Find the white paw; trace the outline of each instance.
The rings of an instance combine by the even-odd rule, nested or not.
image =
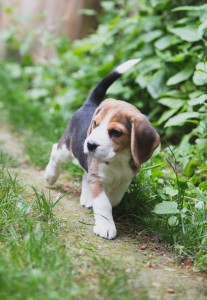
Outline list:
[[[91,198],[89,197],[84,196],[86,195],[81,194],[80,200],[80,204],[86,208],[92,208],[93,206],[93,202]]]
[[[105,220],[104,220],[97,222],[97,223],[93,228],[93,232],[97,235],[101,236],[103,238],[110,239],[114,239],[116,237],[117,233],[117,231],[115,225],[113,221]]]
[[[93,205],[93,204],[92,200],[88,200],[85,205],[86,208],[91,209],[92,209]]]
[[[60,168],[56,168],[52,167],[50,163],[49,163],[46,168],[44,175],[44,179],[48,182],[49,185],[53,185],[56,181],[60,174]]]

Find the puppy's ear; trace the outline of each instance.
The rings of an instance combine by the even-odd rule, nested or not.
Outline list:
[[[91,131],[92,133],[93,125],[93,119],[95,114],[94,114],[91,120],[91,122],[88,128],[87,132],[87,136],[90,135]]]
[[[101,110],[100,107],[97,107],[95,111],[91,120],[91,122],[88,128],[87,132],[87,136],[90,135],[90,134],[92,131],[93,130],[94,118],[99,112]]]
[[[160,142],[160,137],[151,124],[145,117],[141,118],[132,120],[131,137],[131,152],[134,163],[137,169],[138,168],[139,168],[141,164],[149,159],[159,144]]]

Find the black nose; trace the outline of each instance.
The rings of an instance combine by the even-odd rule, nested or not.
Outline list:
[[[87,146],[89,151],[93,152],[99,145],[93,142],[89,142],[91,141],[87,142]]]

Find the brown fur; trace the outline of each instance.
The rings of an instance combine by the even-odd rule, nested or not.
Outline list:
[[[102,184],[98,175],[98,169],[99,163],[97,159],[95,158],[93,158],[90,163],[89,171],[88,174],[88,178],[87,178],[90,191],[92,197],[95,198],[100,194],[103,190]]]

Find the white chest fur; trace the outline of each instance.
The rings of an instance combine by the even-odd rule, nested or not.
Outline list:
[[[130,157],[130,153],[127,149],[121,153],[122,154],[117,155],[115,160],[114,160],[109,163],[102,163],[99,165],[99,169],[98,173],[99,177],[100,178],[103,185],[105,191],[113,207],[119,204],[130,183],[132,178],[134,175],[134,173],[130,167],[129,163]]]

